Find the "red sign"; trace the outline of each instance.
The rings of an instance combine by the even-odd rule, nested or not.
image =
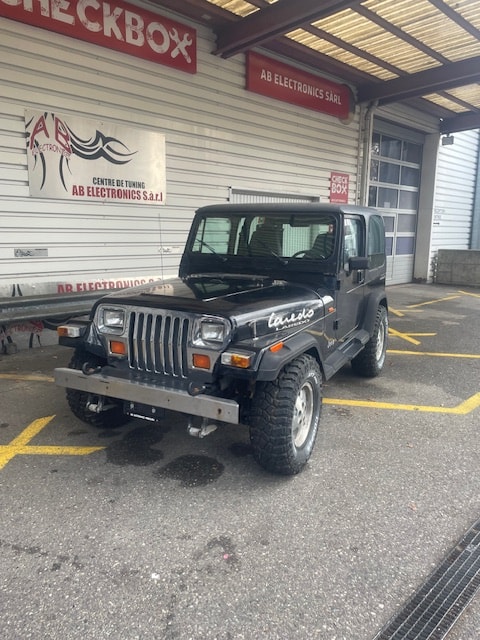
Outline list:
[[[348,203],[349,179],[349,174],[337,172],[331,172],[330,179],[330,203]]]
[[[310,109],[333,115],[341,119],[347,119],[351,109],[352,94],[348,86],[333,82],[256,53],[248,52],[246,88],[251,91],[269,97]]]
[[[45,29],[144,59],[172,67],[191,73],[196,73],[196,31],[192,28],[119,0],[108,2],[100,0],[0,0],[0,16]]]

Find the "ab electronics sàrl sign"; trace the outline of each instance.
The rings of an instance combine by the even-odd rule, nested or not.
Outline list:
[[[0,15],[14,20],[45,29],[154,62],[166,65],[191,73],[196,73],[196,31],[185,25],[119,0],[109,2],[96,0],[0,0]]]
[[[246,86],[247,90],[272,98],[335,116],[342,120],[348,120],[353,108],[353,97],[350,88],[346,85],[333,82],[262,55],[250,51],[247,58],[247,67]]]

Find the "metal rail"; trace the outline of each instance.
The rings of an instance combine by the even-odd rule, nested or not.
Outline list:
[[[4,298],[0,298],[0,326],[7,326],[13,323],[31,320],[53,320],[88,314],[94,302],[105,295],[108,291],[55,295],[23,296]]]

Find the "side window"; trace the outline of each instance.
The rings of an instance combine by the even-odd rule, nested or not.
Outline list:
[[[370,260],[370,268],[374,268],[382,266],[385,260],[385,236],[383,220],[380,216],[372,216],[369,221],[368,238],[368,256]]]
[[[344,236],[343,240],[344,254],[344,264],[347,269],[349,258],[363,255],[363,230],[361,221],[357,218],[345,218],[344,223]]]

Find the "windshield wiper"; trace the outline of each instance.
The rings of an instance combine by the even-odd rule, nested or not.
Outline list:
[[[279,255],[270,248],[266,243],[259,239],[257,239],[258,244],[264,248],[268,253],[270,255],[274,257],[284,266],[288,265],[288,260]],[[255,256],[255,255],[252,257],[265,257],[263,256]]]
[[[195,240],[201,245],[199,246],[206,247],[215,257],[219,258],[223,263],[227,260],[226,256],[223,256],[217,253],[217,251],[209,244],[205,241],[200,239]]]

